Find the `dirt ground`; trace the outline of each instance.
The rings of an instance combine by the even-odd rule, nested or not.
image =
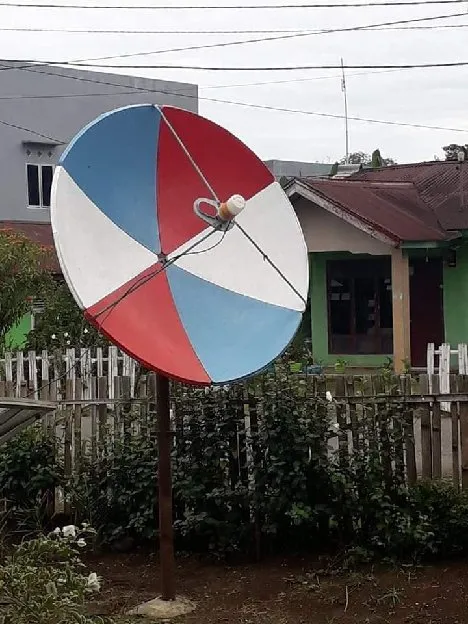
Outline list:
[[[387,569],[366,568],[351,573],[328,568],[324,561],[288,558],[271,560],[256,564],[229,566],[198,561],[193,558],[179,558],[177,562],[177,582],[178,592],[198,603],[196,611],[178,620],[182,624],[424,624],[466,624],[468,620],[468,562],[455,562],[444,565]],[[120,616],[136,605],[156,597],[159,593],[159,566],[156,556],[134,554],[130,555],[109,555],[88,560],[89,568],[104,577],[104,586],[99,601],[92,605],[93,614]]]

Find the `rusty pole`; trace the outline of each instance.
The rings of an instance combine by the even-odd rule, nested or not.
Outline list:
[[[171,452],[172,438],[170,416],[170,400],[169,379],[161,374],[156,374],[156,404],[158,424],[159,476],[159,517],[161,581],[162,599],[167,601],[175,599],[175,568],[173,534],[172,493]]]

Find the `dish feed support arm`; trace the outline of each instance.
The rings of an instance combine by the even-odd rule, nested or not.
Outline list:
[[[243,197],[239,195],[233,195],[225,202],[219,202],[213,199],[199,198],[194,202],[193,208],[196,215],[216,230],[227,231],[233,226],[232,220],[244,209],[246,203]],[[216,212],[215,215],[204,212],[201,208],[201,204],[206,204],[214,208]]]

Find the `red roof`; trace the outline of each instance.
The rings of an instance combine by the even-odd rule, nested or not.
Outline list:
[[[443,240],[451,237],[440,225],[434,211],[421,198],[415,186],[408,182],[400,183],[376,182],[358,179],[354,176],[343,180],[310,180],[302,179],[301,183],[328,200],[343,211],[355,217],[379,231],[396,242],[409,241]]]
[[[445,230],[453,230],[468,229],[468,162],[460,163],[456,161],[437,161],[384,167],[379,169],[365,169],[353,175],[350,179],[354,180],[386,182],[412,182],[417,190],[420,197],[433,212]]]
[[[10,229],[24,235],[32,241],[44,246],[52,248],[52,257],[50,266],[50,270],[55,273],[61,273],[61,269],[56,255],[52,231],[51,224],[42,222],[16,221],[0,221],[0,229]]]

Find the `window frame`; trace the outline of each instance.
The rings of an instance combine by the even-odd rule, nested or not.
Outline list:
[[[327,260],[326,265],[326,280],[328,343],[328,351],[330,355],[371,356],[389,355],[388,350],[384,348],[386,341],[392,341],[393,328],[381,327],[380,291],[379,284],[380,280],[390,280],[389,284],[391,289],[391,269],[390,258],[380,256],[369,259]],[[333,279],[349,279],[350,297],[350,312],[351,334],[343,334],[343,343],[345,343],[344,335],[349,338],[349,346],[344,348],[336,347],[337,339],[332,331],[331,296]],[[356,332],[356,308],[355,281],[361,278],[372,278],[374,285],[374,310],[375,332],[371,334],[360,334]],[[373,348],[370,350],[358,348],[359,340],[363,344],[365,337],[371,342]]]
[[[51,177],[51,186],[52,188],[53,174],[54,176],[55,165],[48,163],[34,162],[30,161],[26,163],[26,174],[27,208],[31,210],[50,210],[50,201],[48,206],[44,204],[44,197],[43,168],[47,167],[51,169],[52,176]],[[30,196],[28,169],[30,167],[37,167],[38,173],[38,183],[39,201],[39,205],[33,205],[29,203],[29,194]]]

